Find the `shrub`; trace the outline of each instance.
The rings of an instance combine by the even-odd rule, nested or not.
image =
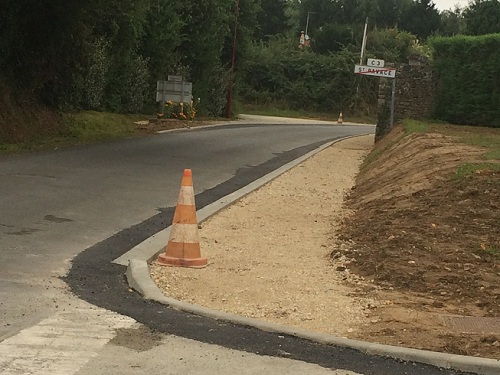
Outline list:
[[[439,78],[438,93],[435,114],[436,118],[458,124],[464,124],[500,127],[500,53],[500,33],[478,36],[457,36],[449,38],[434,38],[430,42],[434,52],[434,65]]]

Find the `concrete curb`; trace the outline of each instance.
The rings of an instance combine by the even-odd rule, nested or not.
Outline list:
[[[112,262],[127,266],[126,276],[130,287],[137,291],[146,299],[162,303],[175,309],[198,315],[229,322],[234,324],[252,327],[265,331],[301,338],[322,344],[351,348],[368,354],[389,357],[406,361],[424,363],[439,367],[485,375],[500,375],[500,361],[498,360],[442,353],[367,342],[343,338],[331,335],[316,333],[301,329],[289,327],[231,314],[184,302],[165,296],[151,278],[148,263],[157,256],[168,241],[169,227],[151,237]],[[352,136],[330,142],[259,179],[239,190],[197,211],[198,220],[201,222],[245,195],[276,178],[294,166],[335,143],[356,136]]]
[[[234,324],[251,327],[268,332],[292,336],[323,344],[350,348],[372,355],[389,357],[406,361],[423,363],[445,368],[484,375],[498,375],[500,371],[500,361],[492,359],[465,356],[435,352],[360,341],[324,334],[316,333],[301,329],[289,327],[223,312],[192,304],[167,297],[159,289],[151,278],[147,262],[142,260],[130,260],[126,274],[129,285],[147,299],[159,302],[175,309],[198,315],[229,322]]]

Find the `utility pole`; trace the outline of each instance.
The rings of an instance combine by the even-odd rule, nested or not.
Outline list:
[[[364,29],[362,44],[361,52],[360,57],[360,65],[363,65],[363,59],[366,46],[367,29],[368,23],[368,17],[366,17]]]
[[[316,14],[316,12],[308,12],[307,16],[306,25],[305,32],[305,36],[309,35],[308,34],[308,29],[310,14]]]
[[[235,18],[233,38],[232,54],[231,61],[231,67],[230,72],[228,92],[227,103],[226,117],[229,118],[231,117],[232,93],[232,90],[234,73],[235,59],[235,55],[237,35],[237,29],[239,10],[239,0],[236,0]]]
[[[360,60],[359,64],[362,65],[363,65],[363,59],[366,46],[366,40],[368,21],[368,17],[366,17],[365,22],[362,44],[360,56]],[[356,96],[359,92],[359,89],[360,81],[359,79],[357,84],[356,91]]]

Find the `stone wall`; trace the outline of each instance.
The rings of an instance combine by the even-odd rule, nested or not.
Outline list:
[[[432,116],[434,109],[437,81],[430,65],[426,63],[420,63],[410,62],[410,64],[401,64],[396,67],[397,71],[396,76],[396,89],[394,122],[396,123],[405,118],[428,118]],[[376,134],[376,139],[379,139],[390,130],[390,113],[392,80],[387,78],[380,78],[378,102],[378,118]]]

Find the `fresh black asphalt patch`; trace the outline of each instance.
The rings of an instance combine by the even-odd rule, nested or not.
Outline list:
[[[159,208],[160,213],[142,222],[124,230],[82,252],[73,259],[72,267],[67,276],[63,278],[77,296],[88,302],[101,307],[133,318],[153,330],[224,347],[256,354],[295,359],[333,369],[344,369],[369,375],[448,375],[465,373],[418,363],[399,361],[395,359],[369,355],[353,349],[321,344],[300,338],[261,331],[255,328],[239,326],[229,323],[178,311],[162,304],[144,299],[136,292],[131,292],[125,279],[126,267],[111,263],[112,261],[157,232],[171,225],[175,207]],[[241,188],[299,157],[336,138],[326,140],[279,154],[263,164],[238,170],[235,176],[215,187],[196,195],[196,204],[199,209]]]

